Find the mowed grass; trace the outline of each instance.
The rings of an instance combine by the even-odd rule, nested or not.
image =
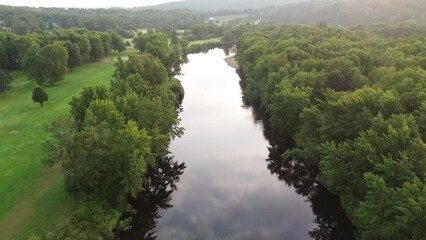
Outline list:
[[[192,41],[189,43],[189,46],[196,45],[204,44],[208,43],[212,43],[219,42],[221,41],[221,37],[217,37],[219,38],[213,38],[200,40]]]
[[[69,114],[69,102],[72,96],[77,95],[84,86],[91,86],[100,84],[109,85],[114,69],[113,62],[100,62],[87,64],[76,68],[67,74],[64,80],[52,86],[46,86],[45,89],[49,96],[49,100],[42,108],[31,99],[33,89],[36,85],[33,80],[30,80],[24,72],[13,72],[14,81],[12,90],[4,97],[0,96],[0,227],[0,239],[25,239],[33,233],[44,233],[55,226],[72,212],[72,203],[64,188],[63,176],[59,165],[49,168],[42,165],[41,160],[42,153],[41,148],[41,143],[45,138],[44,125],[59,115]]]
[[[229,15],[217,16],[213,17],[219,21],[219,23],[226,23],[237,20],[241,20],[245,19],[250,15],[248,14],[238,14],[236,15]]]

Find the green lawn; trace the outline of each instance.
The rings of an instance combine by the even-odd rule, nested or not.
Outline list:
[[[240,19],[242,20],[246,19],[249,15],[250,14],[238,14],[236,15],[229,15],[217,16],[213,17],[215,18],[219,21],[220,25],[222,23],[227,23],[236,20]]]
[[[69,110],[68,103],[72,96],[78,94],[82,87],[100,84],[109,85],[114,70],[113,63],[109,61],[104,61],[85,65],[75,68],[73,72],[69,72],[63,81],[45,88],[49,96],[49,100],[42,108],[31,100],[31,96],[35,83],[27,77],[24,72],[13,72],[14,81],[12,90],[4,97],[0,96],[0,222],[0,239],[26,239],[32,233],[42,233],[55,225],[72,212],[72,204],[64,189],[63,177],[59,166],[48,168],[41,164],[41,151],[40,144],[45,137],[44,124],[59,115],[67,114]]]
[[[127,47],[125,52],[122,53],[122,55],[131,55],[129,54],[135,55],[140,54],[139,50],[138,50],[133,47]]]
[[[189,44],[189,46],[195,45],[202,44],[210,43],[219,42],[221,41],[221,37],[217,37],[219,38],[202,39],[204,40],[191,41]]]

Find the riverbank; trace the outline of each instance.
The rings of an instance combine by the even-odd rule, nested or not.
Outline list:
[[[226,58],[225,59],[225,60],[229,66],[235,68],[235,69],[239,69],[239,66],[235,58],[235,55],[231,56],[230,56]]]

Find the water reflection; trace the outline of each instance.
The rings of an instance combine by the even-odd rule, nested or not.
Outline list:
[[[128,232],[118,234],[123,239],[154,239],[195,240],[214,240],[219,239],[240,240],[273,240],[277,239],[296,240],[318,239],[324,240],[341,239],[350,240],[354,239],[352,227],[341,208],[337,197],[331,194],[317,183],[318,170],[299,161],[281,161],[281,155],[285,149],[294,146],[293,140],[289,137],[273,135],[268,125],[261,122],[263,116],[262,112],[243,108],[238,74],[224,62],[227,53],[217,49],[204,54],[188,55],[190,61],[182,67],[183,75],[179,77],[185,89],[184,110],[181,115],[183,126],[186,130],[183,137],[172,142],[171,151],[178,159],[185,159],[188,166],[179,184],[179,191],[173,192],[185,166],[166,158],[164,163],[152,170],[150,186],[132,205],[137,208],[138,214],[133,216],[133,228]],[[257,120],[253,124],[253,116]]]
[[[322,185],[318,184],[317,180],[319,173],[317,168],[305,164],[301,161],[294,159],[284,161],[281,156],[283,152],[284,148],[275,146],[269,148],[270,154],[267,160],[268,164],[268,168],[272,173],[277,175],[279,179],[294,187],[298,193],[306,197],[311,204],[312,210],[316,217],[314,220],[317,226],[308,233],[313,238],[319,240],[339,240],[343,239],[348,240],[355,240],[354,227],[346,216],[344,211],[341,206],[339,198],[325,189]]]
[[[169,156],[165,156],[157,161],[156,166],[148,168],[148,181],[145,186],[143,192],[138,195],[137,199],[131,199],[129,202],[136,212],[132,213],[127,212],[123,214],[122,219],[132,218],[131,223],[132,228],[129,231],[117,233],[118,239],[147,240],[152,240],[156,239],[155,228],[158,221],[161,217],[159,213],[160,209],[167,209],[173,207],[170,203],[172,198],[172,194],[177,188],[176,183],[178,182],[186,167],[184,163],[179,163],[173,160],[173,157]]]
[[[190,46],[188,49],[188,54],[203,53],[208,53],[210,50],[215,49],[219,49],[219,48],[224,50],[226,55],[228,55],[232,52],[228,52],[231,50],[235,48],[235,43],[230,42],[226,42],[220,41],[222,42],[210,42],[202,44],[198,44]]]
[[[272,174],[277,175],[278,179],[285,182],[289,186],[294,187],[297,193],[307,197],[307,199],[311,204],[312,210],[315,215],[314,223],[316,223],[316,227],[309,232],[310,237],[317,240],[356,240],[354,227],[346,215],[340,203],[339,197],[331,193],[318,182],[319,174],[319,170],[317,166],[308,164],[299,159],[293,158],[284,160],[282,156],[286,149],[294,148],[296,145],[291,137],[274,134],[268,122],[262,122],[264,129],[264,136],[269,142],[270,146],[268,147],[269,153],[267,161],[268,167]],[[263,120],[268,118],[259,106],[251,106],[255,123]]]
[[[188,166],[179,184],[179,190],[173,194],[172,203],[175,207],[161,212],[163,216],[159,221],[156,229],[159,239],[189,240],[193,239],[212,240],[220,239],[263,240],[285,239],[290,240],[304,240],[310,238],[308,232],[315,227],[313,213],[306,198],[296,193],[294,188],[282,184],[267,168],[267,164],[264,160],[268,154],[268,143],[263,136],[262,124],[253,124],[251,111],[243,108],[238,74],[223,60],[228,56],[223,50],[216,49],[204,54],[188,55],[190,61],[182,67],[183,75],[178,77],[184,86],[186,95],[183,103],[182,126],[186,129],[183,137],[174,141],[171,146],[171,151],[178,159],[185,159]]]

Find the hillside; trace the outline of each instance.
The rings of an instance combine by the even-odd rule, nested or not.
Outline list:
[[[392,23],[396,23],[408,20],[413,20],[426,21],[426,16],[425,12],[426,8],[426,1],[422,0],[390,0],[386,1],[366,0],[333,0],[329,1],[320,1],[299,3],[277,8],[270,8],[261,10],[258,16],[265,20],[276,22],[315,24],[322,22],[341,25],[349,25],[366,24],[379,22]]]
[[[146,8],[155,9],[165,10],[176,9],[187,9],[210,12],[229,10],[236,10],[238,11],[250,9],[259,9],[274,6],[283,6],[292,3],[301,2],[304,0],[236,0],[232,1],[226,0],[184,0],[186,1],[174,2],[168,3],[150,7]]]

